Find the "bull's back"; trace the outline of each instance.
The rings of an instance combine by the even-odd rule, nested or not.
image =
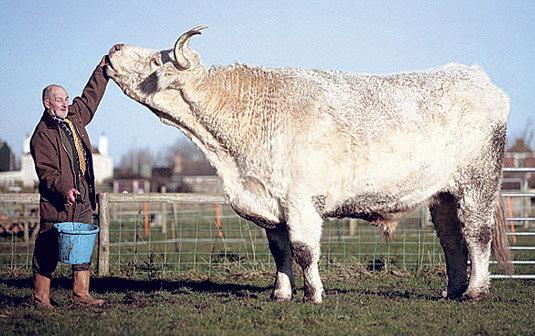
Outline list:
[[[316,174],[319,186],[328,186],[324,191],[318,190],[318,194],[326,195],[326,211],[336,212],[336,208],[344,204],[342,212],[347,212],[348,204],[374,204],[385,211],[398,210],[424,201],[440,190],[447,187],[456,171],[466,162],[475,159],[491,140],[494,130],[506,121],[509,106],[507,96],[491,84],[485,73],[480,68],[470,68],[460,65],[450,65],[433,72],[374,77],[366,75],[360,85],[348,85],[358,77],[343,77],[346,85],[335,85],[350,91],[335,94],[329,118],[334,126],[331,133],[323,131],[328,140],[322,139],[314,155],[325,167],[322,174]],[[390,201],[377,202],[380,197]],[[316,132],[312,126],[308,131]]]

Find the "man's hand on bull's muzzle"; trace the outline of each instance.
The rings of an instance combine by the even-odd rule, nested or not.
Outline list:
[[[115,45],[111,47],[107,55],[103,56],[101,60],[99,65],[102,67],[107,66],[109,63],[109,57],[114,53],[119,50],[125,45],[123,44],[115,44]]]

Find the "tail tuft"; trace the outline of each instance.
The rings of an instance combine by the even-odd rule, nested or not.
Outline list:
[[[492,247],[492,251],[495,258],[499,266],[504,270],[507,275],[512,275],[514,270],[511,261],[512,261],[512,257],[507,238],[507,225],[505,219],[502,201],[500,196],[498,196],[498,201],[494,213],[494,218],[495,224],[493,232]]]

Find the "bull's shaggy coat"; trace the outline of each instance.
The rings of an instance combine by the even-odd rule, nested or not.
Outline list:
[[[113,55],[108,73],[127,95],[150,108],[163,121],[179,128],[202,149],[223,180],[231,205],[239,215],[265,228],[277,268],[273,300],[291,300],[295,291],[292,260],[301,265],[304,275],[305,299],[321,302],[323,289],[318,270],[322,221],[326,217],[351,217],[362,218],[381,225],[388,236],[394,230],[399,216],[428,200],[435,226],[446,256],[449,298],[478,299],[488,293],[489,281],[488,266],[493,232],[497,260],[510,271],[501,210],[497,205],[509,104],[508,97],[492,84],[482,69],[458,64],[449,64],[430,71],[387,75],[352,74],[290,68],[263,68],[237,64],[206,69],[197,53],[188,48],[187,41],[204,27],[198,27],[182,35],[173,50],[156,51],[127,45]]]

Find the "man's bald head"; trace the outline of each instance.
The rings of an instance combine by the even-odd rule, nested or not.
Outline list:
[[[62,86],[55,84],[51,84],[44,88],[42,94],[42,101],[45,108],[51,115],[56,116],[60,118],[65,118],[68,112],[69,98],[66,90]]]
[[[48,97],[56,90],[61,90],[66,91],[63,87],[57,84],[50,84],[43,89],[42,94],[42,100],[44,101],[46,97]]]

